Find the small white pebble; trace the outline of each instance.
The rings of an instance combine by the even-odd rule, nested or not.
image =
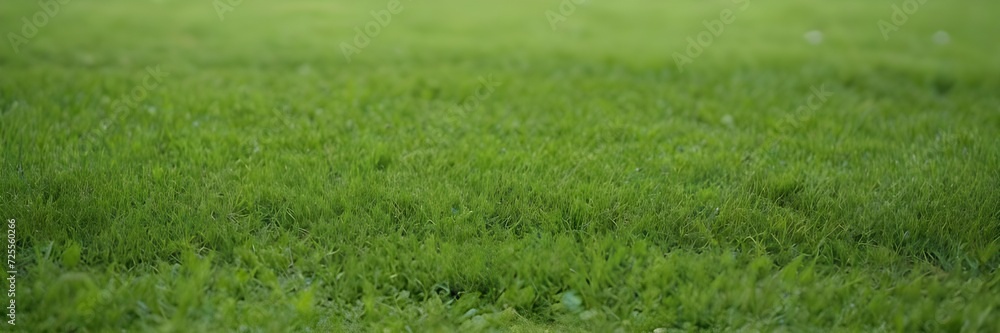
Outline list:
[[[727,114],[722,117],[721,122],[725,125],[729,126],[733,126],[734,124],[734,120],[733,116]]]
[[[96,60],[94,56],[90,54],[86,53],[82,53],[77,55],[80,62],[84,64],[85,65],[91,65],[95,64]]]
[[[949,44],[951,40],[950,36],[947,32],[943,31],[938,31],[932,35],[932,40],[937,44],[942,45]]]
[[[804,36],[805,40],[809,43],[813,45],[817,45],[823,42],[823,33],[817,30],[813,30],[805,33]]]
[[[309,64],[303,64],[298,67],[298,74],[301,75],[308,75],[313,73],[313,69],[312,68]]]

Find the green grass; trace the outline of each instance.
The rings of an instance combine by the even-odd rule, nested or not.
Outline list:
[[[876,23],[892,16],[891,1],[753,1],[745,11],[730,1],[588,1],[552,30],[544,12],[558,9],[560,1],[408,1],[367,48],[347,62],[340,47],[388,1],[243,1],[221,20],[209,1],[74,1],[65,5],[16,53],[7,43],[0,50],[0,219],[17,219],[17,326],[20,331],[476,331],[691,331],[999,331],[1000,325],[1000,48],[994,34],[1000,3],[984,1],[928,1],[885,41]],[[737,19],[681,72],[673,57],[727,7]],[[0,3],[0,30],[5,38],[40,8],[34,2]],[[136,104],[116,109],[113,102],[140,86],[155,66],[168,74]],[[480,77],[500,82],[472,108],[455,107],[483,88]],[[804,108],[816,88],[832,94],[815,109]],[[813,29],[824,32],[823,43],[811,46],[802,36]],[[952,43],[939,46],[930,35],[947,30]]]

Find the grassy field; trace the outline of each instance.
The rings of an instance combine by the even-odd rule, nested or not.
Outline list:
[[[72,0],[43,7],[33,1],[0,2],[0,141],[0,215],[16,245],[7,266],[13,273],[16,320],[3,329],[52,332],[145,331],[181,332],[388,331],[773,331],[996,332],[1000,330],[1000,53],[996,1],[742,1],[407,1],[122,1]]]

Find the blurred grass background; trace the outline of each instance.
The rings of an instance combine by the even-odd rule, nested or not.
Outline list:
[[[409,1],[362,53],[347,61],[340,50],[386,1],[244,1],[220,18],[211,1],[72,0],[17,52],[8,44],[0,50],[0,218],[17,218],[21,270],[18,329],[49,331],[149,330],[153,331],[426,330],[603,331],[702,330],[993,331],[998,325],[1000,227],[1000,111],[996,3],[985,1],[928,1],[885,41],[877,21],[891,19],[893,1],[755,1],[743,12],[731,1],[587,1],[553,31],[545,11],[558,11],[561,1]],[[727,7],[737,19],[681,73],[672,58]],[[40,8],[35,2],[0,3],[0,33],[17,32]],[[150,66],[169,74],[135,106],[115,111],[112,103],[140,86]],[[454,111],[455,106],[476,93],[482,76],[502,83],[474,109]],[[817,111],[797,111],[820,86],[834,94]],[[812,45],[803,36],[810,31],[822,32],[823,43]],[[932,40],[940,30],[951,36],[947,45]]]
[[[75,68],[113,67],[137,63],[160,63],[199,66],[296,66],[307,63],[341,63],[339,43],[354,39],[354,28],[372,20],[369,11],[385,9],[386,1],[332,2],[328,1],[242,2],[221,18],[210,1],[73,1],[61,7],[56,19],[31,41],[23,56],[16,57],[5,47],[2,60],[13,65],[69,65]],[[568,57],[596,60],[611,58],[627,63],[669,63],[671,54],[687,45],[685,38],[703,30],[702,21],[717,18],[720,9],[738,7],[731,1],[585,1],[553,32],[544,12],[551,10],[558,12],[560,1],[519,1],[499,3],[484,1],[402,1],[404,9],[358,59],[364,64],[381,63],[388,59],[444,65],[466,57],[477,63],[529,56]],[[997,46],[987,32],[993,27],[989,1],[964,1],[927,1],[889,41],[883,41],[876,22],[890,19],[894,2],[753,1],[746,11],[735,10],[737,19],[704,55],[713,69],[723,63],[736,65],[759,62],[783,64],[787,61],[826,61],[858,67],[886,62],[897,64],[939,64],[961,67],[965,65],[996,67]],[[40,9],[37,5],[16,5],[6,3],[1,26],[5,32],[20,31],[21,17],[30,16]],[[927,42],[938,29],[950,33],[954,42],[945,48]],[[803,43],[803,33],[819,29],[826,37],[821,47]]]

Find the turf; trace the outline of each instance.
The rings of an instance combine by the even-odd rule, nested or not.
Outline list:
[[[343,50],[389,1],[236,1],[220,15],[211,1],[74,1],[66,2],[25,44],[0,48],[0,219],[16,219],[16,327],[20,331],[503,331],[1000,331],[1000,46],[995,41],[997,2],[969,0],[923,2],[886,40],[879,27],[903,1],[700,1],[588,1],[559,19],[560,1],[408,1],[364,48],[346,58]],[[0,33],[17,32],[41,8],[33,2],[0,3]],[[675,60],[727,8],[736,19],[680,69]],[[812,30],[823,32],[822,42],[813,45],[802,36]],[[948,43],[930,37],[947,31]]]

